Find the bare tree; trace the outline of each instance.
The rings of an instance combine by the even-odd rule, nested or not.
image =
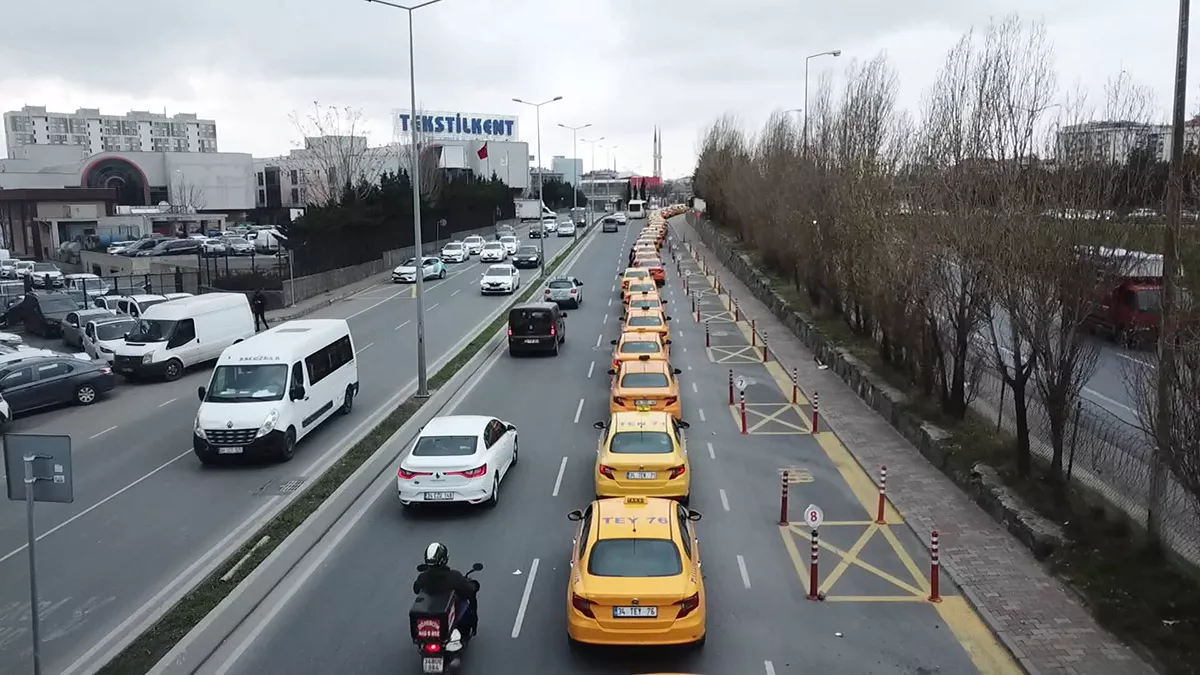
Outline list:
[[[363,197],[378,181],[384,171],[395,169],[397,147],[393,145],[373,148],[369,147],[368,130],[361,111],[348,107],[323,106],[314,101],[311,111],[304,114],[292,113],[291,121],[303,139],[285,160],[286,168],[298,170],[307,203],[330,204],[348,195],[355,199]]]
[[[170,197],[172,209],[180,213],[195,213],[206,208],[207,204],[205,193],[202,188],[192,183],[181,175],[171,186]]]

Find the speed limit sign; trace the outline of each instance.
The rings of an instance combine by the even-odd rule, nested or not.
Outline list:
[[[810,504],[804,511],[804,521],[806,525],[813,529],[818,529],[823,522],[824,518],[823,512],[819,507],[814,504]]]

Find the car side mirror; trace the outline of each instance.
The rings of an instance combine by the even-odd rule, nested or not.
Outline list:
[[[561,315],[562,318],[566,319],[568,315],[566,312],[562,312]]]
[[[672,344],[672,340],[669,338],[664,340],[664,345],[668,345]]]
[[[618,345],[618,340],[614,339],[615,340],[610,340],[610,345],[612,345],[614,346]]]
[[[702,514],[697,511],[689,509],[687,519],[694,522],[702,519]]]
[[[584,516],[583,512],[580,510],[573,510],[567,514],[567,520],[575,522],[582,521]]]
[[[197,391],[198,397],[201,402],[203,402],[206,396],[206,388],[203,386],[198,386]]]
[[[671,321],[672,319],[672,317],[670,316],[666,316],[665,319],[667,321]]]
[[[511,424],[507,424],[506,427],[507,431],[517,432],[517,428],[515,425]]]
[[[607,428],[607,423],[603,421],[597,421],[592,425],[594,429],[602,430]]]
[[[691,424],[683,420],[680,420],[676,423],[679,428],[684,429],[689,429]]]
[[[677,375],[682,373],[682,370],[678,368],[673,368],[673,373]]]
[[[615,376],[617,373],[615,369],[609,369],[609,370],[605,372],[611,376]]]
[[[304,398],[306,393],[304,386],[293,386],[290,391],[290,398],[293,400],[300,400]]]
[[[471,566],[471,570],[475,572],[481,571],[485,568],[484,567],[481,563],[476,562]]]
[[[668,300],[662,299],[664,300],[660,300],[660,304],[664,305],[667,304],[668,304]]]

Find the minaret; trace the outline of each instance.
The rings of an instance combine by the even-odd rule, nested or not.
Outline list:
[[[653,176],[660,179],[662,175],[662,170],[661,137],[661,132],[656,125],[654,133],[653,166]]]

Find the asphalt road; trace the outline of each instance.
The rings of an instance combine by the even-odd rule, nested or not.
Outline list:
[[[728,366],[751,379],[746,396],[785,402],[763,365],[749,360],[734,367],[713,362],[672,268],[666,297],[673,320],[672,355],[681,377],[692,478],[692,507],[705,514],[698,528],[708,600],[708,642],[701,652],[611,651],[580,658],[570,653],[565,638],[565,589],[573,528],[564,515],[592,500],[597,433],[590,424],[608,417],[609,341],[619,335],[618,300],[612,285],[633,233],[598,235],[572,271],[592,292],[580,309],[569,313],[567,343],[559,358],[513,358],[501,352],[452,404],[452,414],[492,414],[519,426],[521,463],[503,484],[497,509],[455,508],[402,511],[395,494],[394,476],[384,475],[326,538],[196,673],[231,675],[266,673],[418,673],[420,660],[408,636],[407,614],[415,568],[428,541],[443,541],[459,569],[481,561],[481,628],[459,672],[470,674],[692,672],[713,675],[766,673],[971,673],[979,670],[932,604],[917,596],[903,601],[863,601],[881,581],[856,567],[829,589],[846,601],[809,602],[779,519],[779,468],[804,463],[811,480],[794,488],[793,521],[809,500],[822,504],[829,522],[867,519],[859,499],[810,434],[740,435],[727,400]],[[876,540],[860,553],[874,568],[903,576],[901,561],[886,561],[888,546]],[[902,524],[888,528],[909,557],[921,558],[915,535]],[[854,550],[854,532],[828,527],[830,539],[843,550]],[[945,607],[963,605],[944,578]],[[736,327],[715,338],[745,344]],[[973,635],[984,643],[990,638],[975,627]]]
[[[280,486],[287,480],[307,480],[350,431],[388,403],[398,391],[415,380],[415,303],[412,285],[381,284],[306,317],[349,319],[358,350],[361,390],[351,416],[333,418],[301,444],[292,463],[203,468],[190,450],[197,386],[207,384],[211,363],[173,383],[123,384],[108,399],[87,408],[65,408],[16,420],[12,432],[68,434],[73,438],[75,502],[69,505],[43,504],[36,508],[37,553],[44,672],[61,673],[99,643],[122,633],[122,622],[156,605],[156,596],[178,582],[192,564],[216,553],[227,539],[280,498]],[[29,672],[32,661],[29,628],[30,611],[24,504],[0,501],[0,673]],[[426,340],[431,375],[442,358],[453,355],[482,328],[487,314],[511,298],[479,295],[477,282],[484,266],[475,259],[450,267],[448,279],[426,284]],[[545,240],[548,259],[571,240],[556,237]],[[524,270],[522,279],[529,280],[536,271]]]

